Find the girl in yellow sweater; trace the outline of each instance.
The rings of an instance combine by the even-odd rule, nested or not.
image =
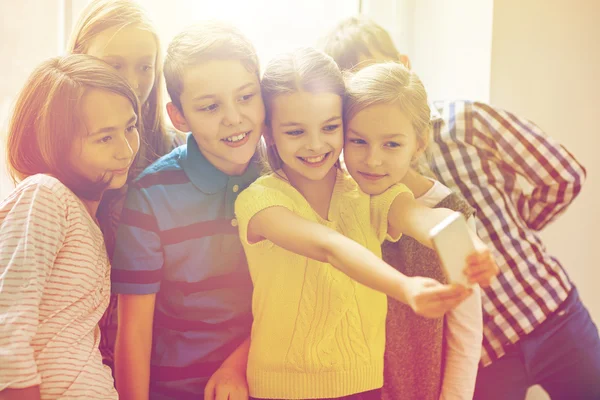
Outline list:
[[[429,317],[440,316],[457,305],[471,293],[464,287],[443,285],[433,279],[405,276],[381,260],[381,245],[384,240],[397,240],[404,232],[430,247],[427,231],[452,211],[445,209],[431,209],[419,205],[405,185],[396,185],[381,195],[372,197],[360,191],[355,182],[340,170],[338,159],[343,146],[342,101],[345,89],[340,70],[331,58],[313,49],[301,49],[276,58],[267,65],[263,79],[263,96],[267,112],[267,153],[272,172],[260,178],[239,196],[235,206],[241,237],[254,285],[253,308],[254,321],[247,363],[247,379],[251,397],[265,399],[319,399],[324,398],[379,399],[383,378],[383,355],[385,343],[386,294],[407,304],[417,313]],[[465,271],[472,281],[486,284],[497,270],[483,244],[479,243],[481,250],[467,259]]]

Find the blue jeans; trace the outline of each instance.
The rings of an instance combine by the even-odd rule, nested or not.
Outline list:
[[[562,399],[600,399],[600,341],[598,330],[580,299],[575,287],[558,310],[532,332],[510,347],[504,356],[478,372],[474,400],[524,400],[529,386],[540,384],[553,400]]]

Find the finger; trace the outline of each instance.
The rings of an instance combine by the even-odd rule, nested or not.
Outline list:
[[[223,387],[223,385],[219,385],[221,386],[217,387],[216,392],[215,400],[228,400],[229,398],[229,394],[230,392],[227,387]]]
[[[472,253],[467,256],[467,263],[475,263],[482,262],[491,258],[491,254],[489,250],[490,249],[486,249],[481,251],[476,251]]]
[[[482,284],[487,283],[487,285],[489,285],[491,281],[491,280],[496,274],[490,271],[482,271],[480,272],[469,276],[468,279],[470,283],[477,283]]]
[[[454,284],[449,285],[445,285],[435,288],[430,289],[426,292],[428,296],[435,300],[443,301],[451,299],[458,297],[464,293],[467,289],[462,285]]]
[[[247,390],[239,388],[238,389],[231,393],[229,399],[232,400],[247,400],[249,399],[248,395]]]
[[[208,382],[205,388],[204,393],[204,400],[214,400],[215,398],[214,382],[211,377]]]

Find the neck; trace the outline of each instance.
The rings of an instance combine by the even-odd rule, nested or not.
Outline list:
[[[96,216],[100,202],[100,200],[91,200],[81,199],[82,203],[84,204],[86,208],[93,220],[96,220]]]
[[[235,164],[214,156],[210,154],[205,153],[202,148],[198,146],[200,151],[207,160],[215,167],[219,170],[227,175],[232,176],[236,176],[244,174],[247,168],[250,163],[250,160],[243,164]]]
[[[412,191],[415,198],[421,197],[429,190],[433,187],[433,182],[429,179],[413,170],[414,169],[410,169],[403,179],[400,182],[404,184]]]
[[[286,175],[288,180],[293,187],[298,190],[316,212],[324,219],[328,219],[329,208],[336,180],[337,172],[337,167],[332,167],[323,179],[317,181],[308,179],[283,165],[282,169]]]

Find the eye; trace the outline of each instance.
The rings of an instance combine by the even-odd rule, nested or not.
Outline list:
[[[388,142],[383,145],[389,148],[395,148],[402,147],[403,145],[399,143],[395,142]]]
[[[114,68],[114,69],[119,70],[123,67],[121,66],[123,65],[114,63],[110,65]]]
[[[153,69],[153,65],[143,65],[141,68],[143,72],[147,72],[152,70]]]
[[[255,93],[249,93],[251,94],[247,94],[240,97],[240,101],[245,102],[246,102],[252,99],[255,95]]]
[[[131,133],[135,131],[136,129],[137,131],[137,127],[136,125],[132,125],[126,128],[126,133]]]
[[[111,139],[112,141],[112,136],[107,136],[103,137],[96,142],[103,144],[108,143]]]
[[[296,136],[300,135],[305,132],[302,130],[291,130],[293,131],[289,131],[283,132],[286,134],[292,136]]]
[[[367,142],[362,139],[358,139],[353,138],[349,139],[349,142],[353,144],[361,145],[366,144],[366,143]]]
[[[332,125],[327,125],[323,127],[323,130],[327,132],[332,132],[336,130],[340,127],[340,124],[330,124]]]
[[[214,103],[209,105],[198,109],[198,111],[206,112],[210,112],[214,111],[218,108],[218,104]]]

